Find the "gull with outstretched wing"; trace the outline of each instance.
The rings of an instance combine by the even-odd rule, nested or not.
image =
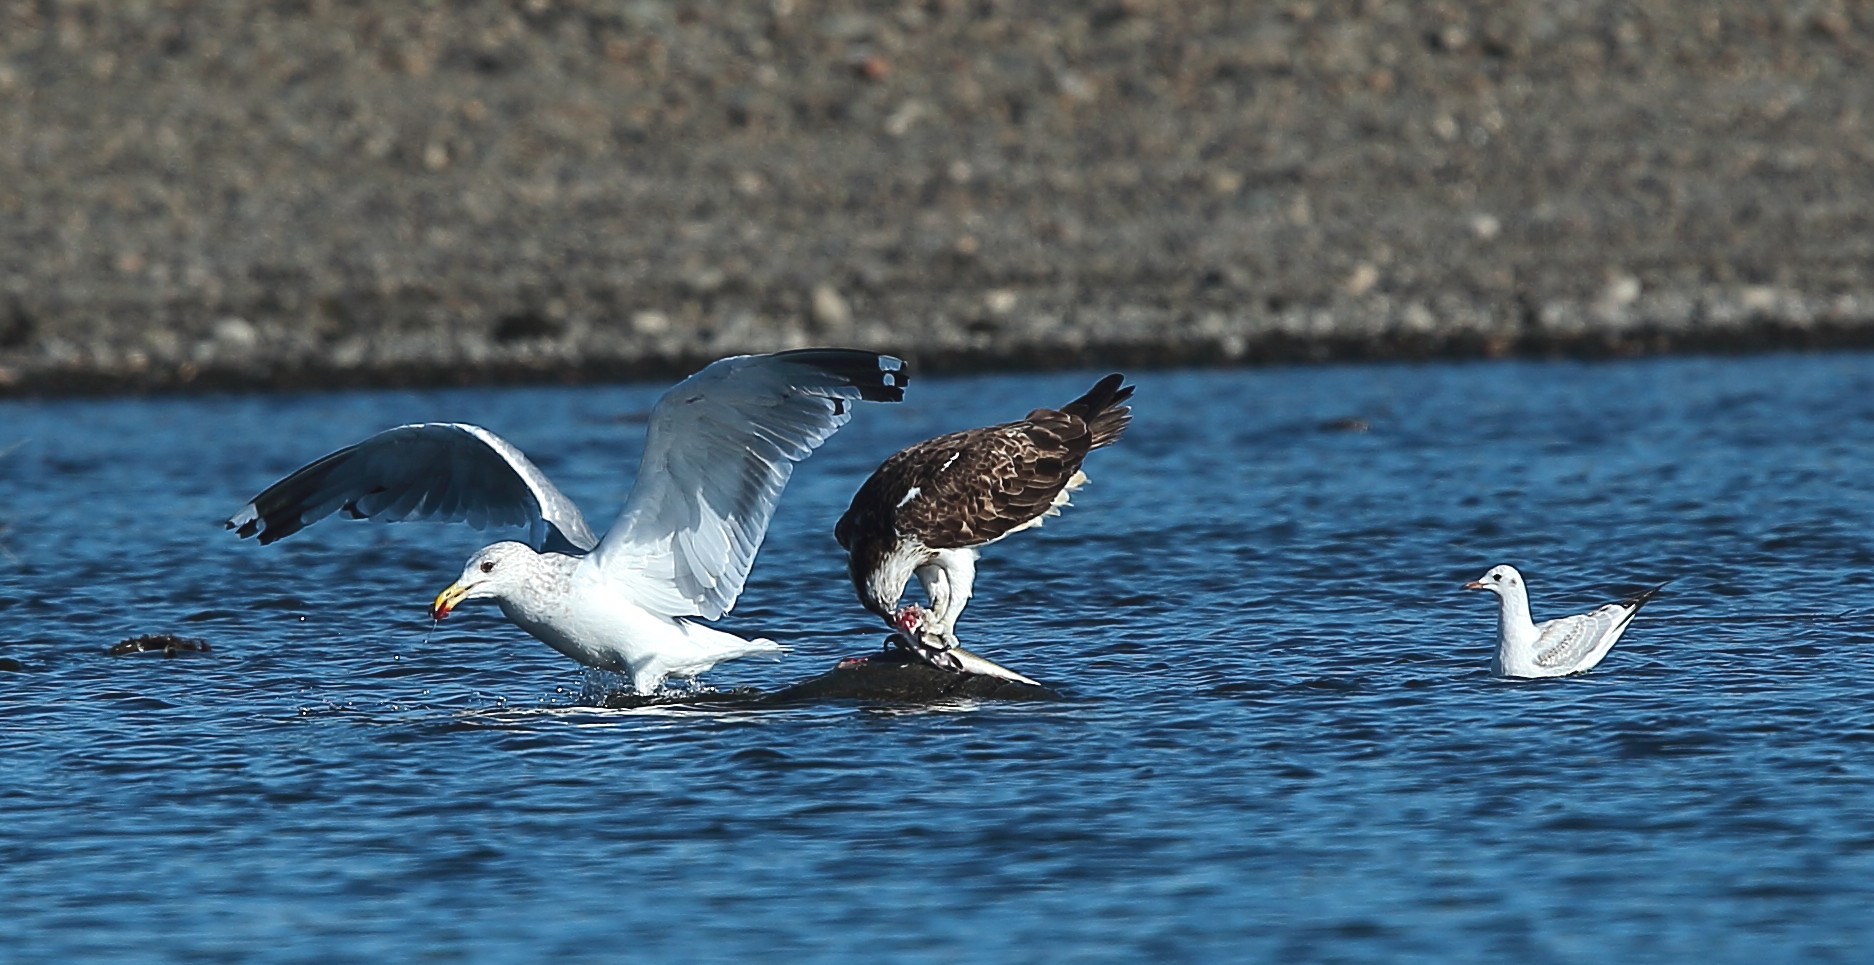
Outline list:
[[[782,652],[772,641],[743,639],[697,622],[721,618],[736,602],[792,468],[848,421],[855,401],[902,401],[907,375],[901,359],[847,349],[810,349],[718,360],[666,391],[652,411],[639,470],[624,509],[609,533],[597,539],[577,508],[521,451],[485,428],[464,424],[434,423],[394,427],[314,461],[265,489],[226,522],[239,535],[270,544],[336,512],[355,519],[464,521],[475,527],[526,526],[528,540],[494,542],[471,555],[458,580],[437,595],[431,609],[438,619],[468,599],[492,598],[514,624],[583,665],[626,673],[639,693],[654,691],[668,676],[692,677],[727,659]]]

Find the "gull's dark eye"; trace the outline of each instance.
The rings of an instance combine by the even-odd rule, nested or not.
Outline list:
[[[495,567],[495,563],[491,560],[485,560],[480,564],[479,568],[482,573],[490,573]]]

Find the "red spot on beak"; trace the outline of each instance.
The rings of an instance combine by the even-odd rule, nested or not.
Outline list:
[[[446,617],[457,603],[461,602],[465,595],[464,591],[459,588],[459,584],[453,584],[437,595],[429,609],[430,614],[434,620],[440,620]]]

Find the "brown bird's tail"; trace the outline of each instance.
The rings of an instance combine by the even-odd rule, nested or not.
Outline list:
[[[1122,404],[1133,395],[1134,386],[1123,385],[1124,377],[1116,372],[1102,379],[1082,397],[1062,407],[1061,411],[1080,417],[1089,424],[1092,438],[1091,448],[1099,448],[1115,442],[1129,425],[1131,414],[1130,408]]]

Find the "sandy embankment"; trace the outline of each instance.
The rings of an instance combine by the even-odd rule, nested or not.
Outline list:
[[[174,387],[347,385],[660,375],[716,354],[827,342],[892,349],[928,368],[1235,362],[1270,358],[1637,351],[1874,344],[1873,14],[1848,2],[1446,2],[1217,4],[1208,0],[1125,0],[1082,7],[1020,2],[523,3],[101,2],[6,5],[0,21],[0,391],[22,393]]]

